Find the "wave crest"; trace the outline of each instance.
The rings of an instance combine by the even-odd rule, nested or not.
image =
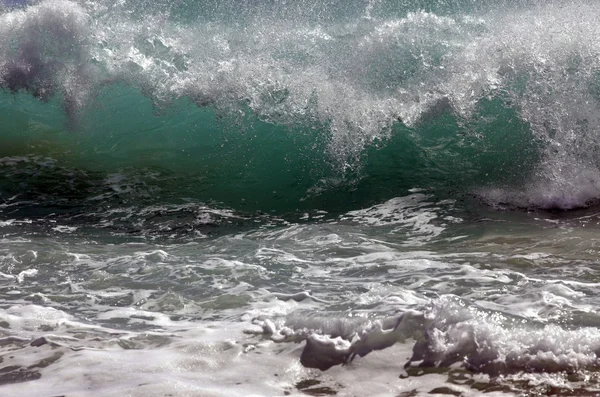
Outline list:
[[[361,14],[318,20],[303,17],[293,20],[275,12],[258,16],[242,7],[236,12],[232,6],[226,19],[181,18],[169,4],[158,3],[142,13],[140,4],[120,5],[107,1],[60,1],[42,1],[21,9],[9,9],[0,14],[0,84],[11,92],[27,91],[46,102],[59,95],[71,130],[107,136],[123,128],[123,120],[115,116],[101,128],[90,121],[116,98],[104,95],[114,83],[135,88],[152,101],[158,112],[184,99],[202,107],[208,106],[239,121],[236,126],[245,125],[248,110],[260,122],[284,127],[294,135],[316,130],[311,139],[341,177],[363,172],[367,152],[402,139],[417,147],[414,155],[428,167],[426,181],[445,179],[445,185],[454,185],[453,177],[460,179],[464,191],[484,191],[485,200],[520,206],[571,208],[586,205],[599,197],[597,169],[600,165],[597,131],[600,120],[600,97],[597,93],[600,50],[596,42],[598,9],[587,2],[534,4],[526,7],[488,7],[470,14],[461,9],[453,13],[399,8],[382,15],[388,5],[363,4]],[[512,144],[519,167],[480,164],[478,159],[502,150]],[[502,168],[509,185],[486,178],[489,169]],[[159,119],[154,123],[136,125],[141,137],[160,127]],[[140,98],[130,98],[122,112],[136,115]],[[459,157],[464,168],[457,171],[474,176],[462,179],[453,167],[451,157]],[[513,123],[502,143],[500,123]],[[523,150],[515,135],[530,141]],[[416,149],[404,144],[402,156]],[[471,145],[477,153],[470,153],[464,146]],[[199,10],[186,3],[191,14]],[[182,122],[173,116],[172,125]],[[503,119],[512,112],[515,118]]]

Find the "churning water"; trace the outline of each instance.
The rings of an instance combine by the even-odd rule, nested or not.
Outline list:
[[[600,392],[600,209],[600,6],[592,0],[297,0],[159,0],[3,0],[0,11],[0,396],[296,396],[541,395],[592,395]]]

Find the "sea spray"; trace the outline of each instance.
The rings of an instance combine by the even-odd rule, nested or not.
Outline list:
[[[598,229],[597,66],[597,6],[587,1],[269,1],[41,1],[4,2],[0,15],[0,383],[3,394],[28,396],[51,395],[369,395],[592,394],[598,392]]]
[[[534,5],[527,8],[473,10],[473,14],[425,11],[416,6],[395,9],[399,16],[373,16],[373,9],[388,9],[390,4],[370,4],[371,16],[360,15],[348,20],[330,10],[315,14],[331,19],[288,18],[275,12],[256,15],[256,7],[244,6],[228,23],[216,17],[178,19],[177,6],[154,6],[142,12],[140,3],[62,2],[37,2],[25,8],[5,10],[2,16],[2,104],[13,121],[3,124],[3,135],[35,141],[27,149],[68,142],[62,150],[71,166],[114,171],[116,167],[155,167],[191,173],[199,182],[187,195],[203,201],[216,200],[237,207],[241,200],[258,209],[303,207],[301,201],[324,192],[348,200],[356,200],[344,191],[365,191],[358,200],[366,204],[404,193],[411,187],[432,188],[442,191],[459,186],[458,194],[477,193],[487,200],[520,206],[569,208],[585,205],[595,198],[593,145],[579,141],[593,138],[595,99],[587,87],[594,87],[594,43],[582,37],[592,37],[594,9],[576,20],[557,5]],[[588,175],[573,198],[565,197],[566,181],[580,174]],[[384,181],[394,180],[392,188],[363,201],[369,187]],[[263,200],[273,193],[291,198],[284,204]],[[277,183],[269,183],[263,175],[278,169]],[[243,197],[248,190],[260,191],[263,199]],[[29,94],[47,105],[37,105],[23,97]],[[563,116],[552,110],[555,105],[570,110]],[[40,139],[40,126],[51,133]],[[571,78],[560,80],[560,73],[570,73]],[[283,12],[292,12],[283,5],[274,8]],[[562,102],[561,91],[572,94]],[[281,165],[274,167],[268,164],[275,158]],[[190,10],[206,10],[189,4]],[[241,174],[244,182],[233,182]]]

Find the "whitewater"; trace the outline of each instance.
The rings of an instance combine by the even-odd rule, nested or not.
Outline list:
[[[0,0],[0,396],[468,396],[600,395],[600,71],[600,6],[593,0],[302,0],[291,2],[280,0]]]

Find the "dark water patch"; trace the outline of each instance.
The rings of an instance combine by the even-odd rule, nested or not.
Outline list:
[[[36,380],[41,378],[41,374],[39,372],[31,370],[18,366],[7,366],[0,369],[0,385],[4,385],[9,384],[18,383]]]
[[[296,383],[295,387],[303,393],[312,396],[318,396],[337,395],[338,392],[329,387],[325,386],[319,386],[322,382],[316,379],[306,379]]]

